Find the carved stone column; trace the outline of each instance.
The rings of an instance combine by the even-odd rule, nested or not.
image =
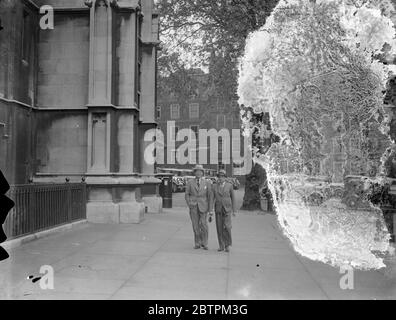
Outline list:
[[[95,173],[97,174],[110,172],[111,148],[111,114],[108,109],[112,107],[113,86],[112,82],[113,60],[113,32],[112,27],[113,11],[117,6],[117,1],[103,0],[86,0],[85,3],[90,9],[90,42],[89,65],[88,116],[88,132],[87,169],[88,173]]]
[[[112,26],[113,8],[117,8],[117,1],[103,0],[90,0],[85,2],[90,8],[90,55],[89,78],[89,93],[88,106],[112,106],[112,58],[113,54],[112,35]]]
[[[87,218],[89,222],[99,223],[139,223],[143,218],[145,206],[140,197],[140,189],[144,182],[133,170],[129,163],[135,150],[132,143],[134,135],[133,116],[125,117],[122,109],[115,105],[117,101],[116,93],[119,89],[119,81],[113,83],[114,75],[113,69],[116,50],[113,39],[115,32],[113,20],[117,18],[118,4],[116,0],[90,0],[84,2],[90,9],[90,47],[88,113],[88,125],[87,176],[86,181],[88,188]]]

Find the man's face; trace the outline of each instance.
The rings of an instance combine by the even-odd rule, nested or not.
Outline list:
[[[195,173],[196,178],[201,178],[203,176],[203,172],[200,170],[196,170]]]
[[[226,178],[224,175],[220,175],[219,178],[219,182],[221,183],[225,182]]]

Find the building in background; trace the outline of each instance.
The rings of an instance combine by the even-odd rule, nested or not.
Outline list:
[[[158,16],[154,9],[154,0],[5,0],[0,2],[0,13],[3,30],[0,31],[0,167],[11,184],[42,183],[86,182],[88,187],[87,217],[89,221],[109,223],[139,222],[146,207],[158,207],[161,199],[147,191],[160,182],[153,178],[154,166],[147,164],[140,155],[144,145],[143,136],[146,131],[156,127],[156,68],[158,37]],[[41,17],[40,6],[48,5],[54,8],[54,29],[42,29],[39,24]]]
[[[240,141],[232,141],[232,130],[240,130],[241,126],[240,113],[240,109],[236,100],[222,100],[216,95],[210,81],[210,74],[205,73],[199,69],[192,69],[187,71],[185,92],[173,90],[171,85],[167,86],[169,80],[165,78],[160,80],[163,84],[160,88],[158,95],[157,114],[158,127],[165,135],[165,143],[163,152],[164,156],[164,163],[157,163],[157,168],[169,168],[184,169],[191,168],[197,163],[199,163],[199,146],[200,142],[198,133],[200,129],[215,130],[219,133],[222,129],[226,129],[230,134],[228,149],[229,153],[223,148],[224,140],[219,137],[215,143],[218,146],[214,146],[214,141],[207,139],[207,161],[203,164],[205,168],[214,170],[225,169],[229,176],[233,176],[237,165],[233,164],[232,151],[241,155],[244,155],[242,149],[244,145],[240,135],[236,136]],[[187,164],[173,163],[169,158],[170,148],[176,149],[185,142],[176,140],[175,147],[167,145],[169,125],[174,126],[169,132],[175,136],[181,129],[191,129],[197,140],[197,157]],[[217,154],[214,153],[213,150],[217,150]]]

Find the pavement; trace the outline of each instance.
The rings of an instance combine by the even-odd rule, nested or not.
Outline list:
[[[214,221],[210,224],[209,251],[193,249],[192,227],[187,209],[183,206],[183,194],[176,194],[173,209],[166,209],[163,214],[146,214],[144,221],[138,225],[109,225],[83,224],[70,231],[64,232],[34,241],[10,251],[11,258],[0,263],[0,299],[140,299],[144,300],[165,299],[196,299],[200,300],[229,299],[396,299],[396,276],[395,261],[388,261],[388,268],[377,271],[354,271],[354,290],[341,290],[340,285],[341,271],[319,262],[311,261],[296,254],[278,228],[275,215],[241,211],[233,221],[233,237],[234,245],[230,253],[218,252]],[[50,265],[54,271],[54,289],[41,290],[40,281],[33,282],[28,276],[39,277],[42,265]]]

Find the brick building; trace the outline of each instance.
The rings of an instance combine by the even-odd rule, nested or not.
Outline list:
[[[197,163],[203,164],[205,168],[216,170],[222,168],[226,170],[229,176],[236,174],[235,167],[239,167],[234,163],[233,154],[243,155],[242,149],[244,144],[240,134],[241,123],[239,106],[236,100],[227,101],[217,97],[210,83],[210,75],[199,69],[193,69],[188,71],[191,82],[189,88],[192,93],[186,96],[176,93],[171,90],[160,90],[158,95],[157,114],[158,128],[165,134],[164,157],[164,163],[157,163],[157,168],[166,168],[187,169],[191,168]],[[176,149],[185,142],[177,140],[174,146],[169,146],[168,141],[168,133],[175,135],[182,129],[191,129],[196,139],[196,157],[193,156],[187,164],[181,164],[177,162],[170,161],[170,148]],[[217,131],[213,133],[219,133],[222,129],[226,129],[229,133],[228,146],[228,150],[223,148],[227,140],[219,137],[223,137],[220,133],[218,139],[213,140],[207,139],[207,152],[206,161],[200,161],[199,153],[203,150],[198,133],[200,129],[213,130]],[[232,133],[233,128],[239,134],[233,138]],[[164,78],[163,83],[168,82]]]

